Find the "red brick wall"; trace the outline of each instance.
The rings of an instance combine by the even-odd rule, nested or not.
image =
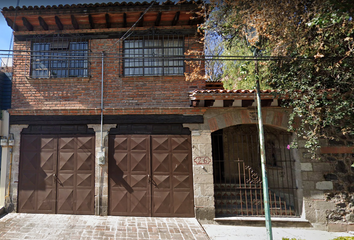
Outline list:
[[[49,79],[32,79],[29,77],[30,69],[30,57],[29,53],[25,53],[14,58],[14,65],[12,107],[13,111],[19,114],[20,110],[67,109],[91,109],[100,108],[101,76],[101,58],[91,58],[90,63],[90,78],[71,78]],[[190,104],[188,96],[188,92],[196,88],[204,88],[205,84],[203,80],[191,82],[185,81],[185,76],[147,77],[121,77],[121,73],[122,69],[118,59],[112,59],[106,58],[104,66],[104,105],[106,109],[121,108],[166,108],[170,107],[185,108],[189,108]],[[101,52],[111,53],[114,52],[119,53],[120,47],[120,43],[115,39],[93,39],[90,43],[92,56],[100,56]],[[30,44],[25,42],[16,42],[14,46],[14,50],[30,50]],[[202,46],[194,44],[193,48]],[[92,111],[87,114],[94,114]]]

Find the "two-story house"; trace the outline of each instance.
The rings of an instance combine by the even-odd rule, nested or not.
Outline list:
[[[14,135],[13,157],[11,161],[8,208],[18,212],[37,213],[94,214],[99,215],[196,217],[201,220],[219,220],[223,217],[252,217],[264,215],[261,180],[254,90],[223,90],[219,83],[209,82],[202,79],[191,82],[186,81],[185,73],[191,72],[191,66],[185,62],[189,50],[203,50],[203,44],[199,41],[198,24],[204,21],[197,13],[203,6],[193,1],[181,1],[177,3],[169,1],[163,3],[113,3],[3,8],[2,13],[8,24],[14,31],[14,62],[10,132]],[[323,176],[333,168],[330,162],[313,162],[302,145],[296,150],[288,147],[295,135],[287,131],[289,110],[279,107],[270,90],[261,92],[266,137],[267,159],[271,212],[273,217],[296,217],[322,227],[327,217],[321,212],[333,208],[333,204],[325,201],[324,193],[335,188],[332,180]],[[323,150],[324,154],[350,154],[333,148],[328,147]]]

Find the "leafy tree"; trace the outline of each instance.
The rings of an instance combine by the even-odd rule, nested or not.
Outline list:
[[[285,106],[293,109],[290,120],[290,129],[308,141],[305,147],[312,151],[314,158],[319,145],[319,139],[323,137],[333,138],[339,134],[354,134],[354,75],[353,62],[354,36],[353,6],[349,0],[213,0],[210,6],[209,19],[203,26],[205,30],[215,32],[221,36],[224,49],[223,54],[245,55],[249,56],[256,52],[261,52],[263,56],[269,56],[269,62],[262,58],[258,73],[263,82],[263,88],[270,87],[279,90],[279,94],[288,99]],[[245,61],[228,62],[224,63],[223,78],[227,79],[224,86],[229,88],[240,87],[250,87],[254,81],[254,63]]]

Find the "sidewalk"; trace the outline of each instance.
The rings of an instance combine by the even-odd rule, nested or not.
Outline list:
[[[209,236],[211,240],[265,240],[267,239],[265,227],[257,227],[235,226],[225,225],[203,224],[203,226]],[[293,237],[297,240],[331,240],[337,237],[342,236],[350,236],[354,237],[354,235],[349,233],[343,232],[328,232],[324,231],[314,230],[310,228],[286,228],[272,227],[273,236],[273,240],[282,240],[282,238],[288,238],[291,240]]]
[[[109,239],[129,240],[140,239],[150,240],[154,239],[193,240],[212,240],[261,240],[266,239],[266,231],[265,227],[254,227],[223,225],[203,224],[204,230],[195,218],[165,218],[143,217],[93,216],[85,215],[35,214],[11,213],[2,216],[0,219],[0,239],[35,239],[56,240],[60,239],[67,240],[90,240],[94,239],[101,240]],[[283,228],[273,227],[273,240],[280,240],[286,238],[300,240],[331,240],[339,236],[354,236],[349,233],[339,233],[320,231],[309,228]]]

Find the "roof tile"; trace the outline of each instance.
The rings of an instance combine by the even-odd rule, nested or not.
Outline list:
[[[149,5],[154,2],[146,2],[148,1],[140,2],[128,2],[122,1],[124,2],[113,2],[115,3],[110,2],[106,3],[84,4],[70,4],[72,5],[66,4],[65,5],[59,4],[58,6],[54,5],[50,5],[44,6],[45,5],[37,6],[38,5],[32,6],[28,6],[16,7],[16,8],[12,6],[8,7],[5,7],[1,10],[6,11],[24,10],[43,9],[66,9],[70,8],[75,9],[73,8],[101,7],[122,6],[138,6]],[[176,3],[170,0],[168,0],[162,3],[161,4],[162,5],[172,5],[193,4],[198,4],[202,2],[201,0],[193,1],[195,0],[181,0]],[[161,3],[156,2],[153,4],[160,5],[160,4]]]

